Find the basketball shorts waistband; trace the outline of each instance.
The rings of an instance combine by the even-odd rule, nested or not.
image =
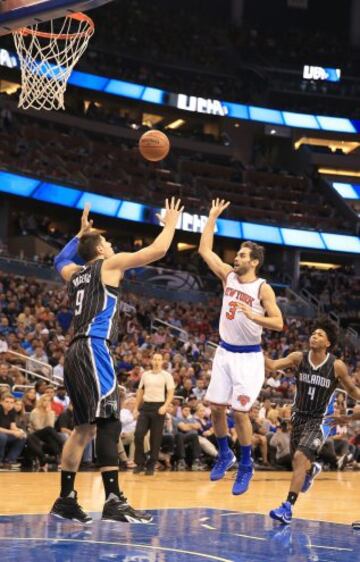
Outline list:
[[[263,351],[260,344],[250,345],[233,345],[223,341],[224,340],[220,340],[220,344],[219,342],[220,347],[224,348],[224,349],[233,353],[244,353],[259,352]]]

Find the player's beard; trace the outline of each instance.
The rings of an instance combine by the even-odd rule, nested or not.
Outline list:
[[[249,270],[248,266],[244,265],[240,265],[238,266],[234,266],[234,270],[237,275],[242,276],[240,275],[245,275]]]

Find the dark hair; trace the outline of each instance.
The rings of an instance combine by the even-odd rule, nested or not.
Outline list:
[[[264,247],[255,243],[255,242],[250,241],[246,241],[241,244],[241,248],[249,248],[250,250],[250,259],[253,260],[258,260],[258,264],[256,268],[256,272],[257,274],[259,270],[262,266],[264,261],[264,257],[265,251]]]
[[[101,236],[104,231],[96,230],[95,230],[83,235],[80,239],[77,252],[80,257],[87,263],[97,257],[98,253],[97,248],[101,243]]]
[[[325,332],[330,343],[331,348],[335,346],[337,342],[338,338],[338,329],[335,323],[330,320],[329,318],[325,317],[320,317],[315,320],[312,327],[312,333],[319,328]]]

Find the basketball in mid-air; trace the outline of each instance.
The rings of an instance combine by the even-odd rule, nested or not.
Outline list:
[[[170,143],[168,137],[162,132],[154,129],[146,132],[142,135],[139,141],[139,149],[141,154],[145,159],[149,161],[156,162],[164,159],[167,155],[169,151],[170,147]]]

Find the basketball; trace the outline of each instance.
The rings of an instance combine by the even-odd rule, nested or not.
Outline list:
[[[146,160],[154,162],[160,161],[166,157],[169,151],[170,147],[170,143],[168,138],[163,132],[156,130],[151,130],[144,133],[141,137],[139,141],[139,149],[141,154]]]

